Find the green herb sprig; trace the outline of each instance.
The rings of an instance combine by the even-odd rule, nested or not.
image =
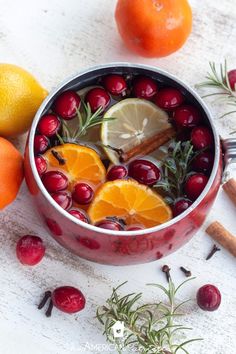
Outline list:
[[[106,121],[110,121],[115,119],[117,118],[109,117],[104,118],[103,109],[103,107],[99,107],[96,112],[93,113],[89,104],[82,101],[82,105],[83,107],[82,112],[79,108],[77,111],[77,114],[75,118],[79,119],[78,120],[78,126],[76,130],[72,134],[71,130],[68,125],[64,120],[62,123],[62,136],[59,135],[57,136],[60,142],[60,143],[71,142],[75,142],[80,138],[85,135],[88,131],[90,129],[95,126],[100,125],[104,122]]]
[[[147,284],[163,291],[167,298],[168,304],[162,302],[139,305],[142,298],[142,293],[134,293],[123,296],[119,294],[119,290],[125,283],[113,289],[111,297],[106,301],[106,305],[97,310],[97,318],[104,327],[104,334],[109,342],[115,345],[118,353],[122,354],[125,349],[131,349],[135,348],[137,353],[144,354],[176,354],[182,351],[184,354],[189,354],[185,347],[189,343],[202,339],[192,339],[186,340],[181,343],[176,343],[177,334],[181,331],[190,330],[192,329],[175,323],[175,319],[184,315],[178,311],[188,301],[185,301],[176,305],[175,297],[181,287],[190,280],[195,278],[191,278],[176,287],[170,278],[168,288],[158,284]],[[124,336],[121,338],[114,338],[113,327],[118,320],[124,323]]]
[[[190,171],[190,167],[193,160],[200,152],[194,152],[194,148],[190,141],[183,142],[179,142],[173,141],[170,145],[169,149],[169,153],[167,157],[163,160],[162,167],[163,172],[162,177],[160,181],[154,185],[154,187],[163,190],[167,194],[169,203],[173,203],[175,199],[181,197],[183,194],[183,190],[184,184],[187,178]]]
[[[232,89],[229,81],[227,61],[225,60],[224,64],[220,64],[218,69],[213,61],[209,63],[210,67],[210,71],[206,77],[206,81],[205,81],[197,85],[196,84],[196,88],[205,88],[209,87],[213,89],[213,91],[206,95],[202,96],[202,98],[205,98],[213,96],[220,96],[227,105],[233,107],[234,109],[227,112],[220,117],[222,118],[231,114],[236,113],[236,96],[236,91]]]

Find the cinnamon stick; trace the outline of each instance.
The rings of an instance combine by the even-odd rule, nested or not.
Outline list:
[[[231,199],[235,206],[236,206],[236,180],[232,178],[230,180],[226,182],[223,186],[223,190],[227,193],[228,197]]]
[[[176,136],[176,132],[174,128],[170,126],[170,128],[158,133],[142,142],[140,145],[134,147],[128,151],[124,152],[120,155],[120,162],[126,162],[130,159],[135,156],[142,155],[146,155],[152,152],[156,149],[168,142],[171,139]]]
[[[214,221],[206,230],[207,234],[210,236],[227,250],[235,257],[236,257],[236,237],[232,235],[229,231],[224,228],[224,226],[219,223],[220,222]]]

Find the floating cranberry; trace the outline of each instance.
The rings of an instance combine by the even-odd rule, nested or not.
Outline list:
[[[100,228],[116,231],[122,231],[123,229],[123,227],[119,221],[104,219],[106,220],[102,220],[96,223],[95,226],[99,227]]]
[[[36,135],[34,139],[34,151],[35,155],[44,153],[48,148],[49,146],[49,141],[47,137],[43,135]]]
[[[102,88],[92,88],[86,95],[85,100],[90,106],[91,110],[93,113],[97,111],[101,106],[104,111],[110,102],[110,97],[108,93]]]
[[[141,226],[132,226],[132,225],[125,230],[127,231],[139,231],[145,229]]]
[[[214,311],[218,309],[221,303],[221,294],[219,290],[216,286],[209,284],[207,284],[200,288],[197,293],[197,301],[198,305],[202,310],[207,311]]]
[[[197,108],[193,106],[189,105],[183,105],[181,106],[176,108],[173,114],[173,118],[177,126],[181,128],[192,128],[198,125],[201,121],[201,115]]]
[[[181,214],[185,211],[191,206],[192,202],[190,200],[186,199],[182,199],[178,200],[174,205],[173,210],[173,216],[175,217]]]
[[[75,117],[78,109],[79,109],[81,104],[81,100],[79,96],[75,91],[69,90],[62,93],[55,99],[53,107],[55,113],[65,120],[69,120]]]
[[[85,213],[85,212],[78,209],[72,209],[67,212],[70,214],[81,221],[86,222],[84,223],[89,223],[89,221],[88,217]]]
[[[202,126],[201,126],[193,129],[191,133],[191,141],[195,149],[198,150],[209,148],[212,148],[213,146],[214,141],[212,132],[211,131],[208,127]]]
[[[53,136],[59,131],[61,123],[59,119],[56,115],[52,114],[45,114],[40,120],[38,124],[38,132],[43,135],[44,135],[49,138]]]
[[[40,176],[44,173],[46,172],[47,168],[47,163],[45,159],[41,156],[36,156],[35,158],[35,162],[36,168]]]
[[[208,181],[208,177],[203,174],[199,173],[198,174],[194,174],[190,176],[187,180],[185,184],[185,191],[189,199],[194,201],[195,200],[198,198],[204,189]]]
[[[228,73],[228,77],[231,89],[234,91],[236,91],[236,70],[234,70],[236,69],[232,70],[229,72]]]
[[[107,174],[107,180],[112,181],[114,180],[126,178],[128,174],[128,171],[126,167],[122,165],[118,165],[116,166],[112,166],[109,170]]]
[[[212,169],[214,161],[214,157],[211,151],[203,151],[195,157],[192,164],[192,168],[197,172],[201,172],[210,173]]]
[[[18,240],[16,247],[16,253],[17,257],[22,264],[27,265],[33,266],[37,264],[41,261],[45,254],[45,247],[41,238],[37,236],[27,235],[25,235]]]
[[[84,309],[86,301],[84,296],[82,292],[78,289],[74,287],[68,286],[64,286],[62,287],[56,288],[52,293],[52,299],[53,305],[61,311],[70,314],[78,312]]]
[[[133,95],[138,98],[141,98],[149,100],[157,93],[157,89],[158,89],[156,82],[152,79],[147,77],[139,77],[134,81],[133,90]]]
[[[161,108],[165,110],[172,110],[180,106],[184,101],[184,97],[182,93],[177,89],[173,88],[162,88],[157,94],[154,99],[155,104]]]
[[[72,194],[72,197],[75,202],[82,205],[89,204],[92,200],[94,195],[94,191],[93,190],[88,184],[84,183],[79,183],[75,185],[74,190]]]
[[[139,182],[140,183],[147,185],[154,185],[160,178],[161,174],[159,169],[155,164],[150,161],[146,160],[143,160],[139,159],[141,160],[135,160],[131,162],[129,166],[128,175]]]
[[[55,201],[58,204],[65,210],[69,209],[70,208],[72,204],[72,200],[71,195],[67,192],[59,192],[51,194],[52,197]]]
[[[125,94],[125,93],[127,89],[127,85],[125,80],[122,75],[112,74],[103,78],[103,83],[106,90],[111,94],[115,96],[119,96],[120,95]]]
[[[52,193],[57,192],[64,190],[68,187],[68,179],[62,172],[56,171],[48,171],[50,172],[46,172],[42,177],[42,181],[44,185],[48,192]]]

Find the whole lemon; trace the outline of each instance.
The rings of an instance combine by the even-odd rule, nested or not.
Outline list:
[[[15,137],[27,131],[30,127],[36,112],[44,99],[48,93],[37,81],[32,75],[20,67],[10,64],[0,64],[0,136],[7,137]]]

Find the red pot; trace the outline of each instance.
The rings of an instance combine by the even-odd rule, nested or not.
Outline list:
[[[33,122],[25,152],[25,169],[27,185],[44,224],[56,241],[82,258],[104,264],[119,265],[138,264],[157,260],[173,252],[188,242],[201,226],[213,204],[220,186],[222,175],[222,157],[219,137],[215,129],[211,115],[207,107],[195,91],[173,76],[159,69],[147,66],[121,63],[116,63],[97,67],[81,72],[64,83],[47,97],[38,111]],[[79,221],[65,211],[53,200],[44,187],[38,175],[34,161],[33,144],[36,127],[41,116],[47,111],[57,95],[67,89],[80,89],[93,83],[96,78],[111,73],[119,73],[147,75],[183,91],[190,101],[196,105],[211,127],[214,136],[215,148],[215,155],[214,166],[208,183],[201,195],[187,211],[165,224],[148,229],[139,231],[126,231],[118,232],[102,229]],[[228,145],[231,150],[231,157],[235,144],[232,138]]]

